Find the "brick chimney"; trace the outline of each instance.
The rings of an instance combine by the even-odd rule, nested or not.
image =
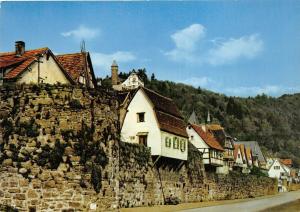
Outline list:
[[[25,42],[21,41],[16,41],[15,44],[15,53],[17,57],[18,57],[22,56],[25,52]]]
[[[118,83],[118,66],[115,60],[114,60],[111,66],[111,78],[112,86],[117,85]]]

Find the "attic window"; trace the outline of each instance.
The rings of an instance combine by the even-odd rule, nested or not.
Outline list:
[[[142,113],[137,113],[137,122],[145,122],[145,112],[140,112]]]
[[[280,166],[274,166],[274,170],[279,170],[280,168]]]

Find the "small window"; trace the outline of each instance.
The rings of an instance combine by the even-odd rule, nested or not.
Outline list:
[[[145,146],[147,146],[147,135],[140,135],[138,136],[139,140],[139,144],[141,144]]]
[[[280,166],[274,166],[275,171],[276,170],[279,170],[280,168]]]
[[[137,113],[137,122],[145,122],[145,113],[143,112],[141,113]]]
[[[194,136],[192,134],[191,139],[192,140],[194,140]]]
[[[184,139],[181,139],[180,142],[180,150],[183,152],[185,152],[186,148],[186,143]]]
[[[179,149],[179,141],[177,137],[174,137],[173,140],[173,148],[175,149]]]
[[[165,139],[165,146],[168,148],[172,147],[171,146],[171,140],[172,142],[171,138],[167,137]]]

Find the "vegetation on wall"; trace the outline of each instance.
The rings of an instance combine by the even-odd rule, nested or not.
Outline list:
[[[119,161],[125,164],[132,162],[130,161],[131,155],[134,159],[134,160],[138,165],[146,167],[150,160],[151,153],[150,148],[143,146],[144,145],[130,143],[120,142],[120,153],[122,156],[122,161]]]

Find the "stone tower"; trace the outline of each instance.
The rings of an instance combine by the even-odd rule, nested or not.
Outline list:
[[[111,66],[111,78],[112,86],[117,85],[118,83],[118,66],[115,60],[114,60]]]

